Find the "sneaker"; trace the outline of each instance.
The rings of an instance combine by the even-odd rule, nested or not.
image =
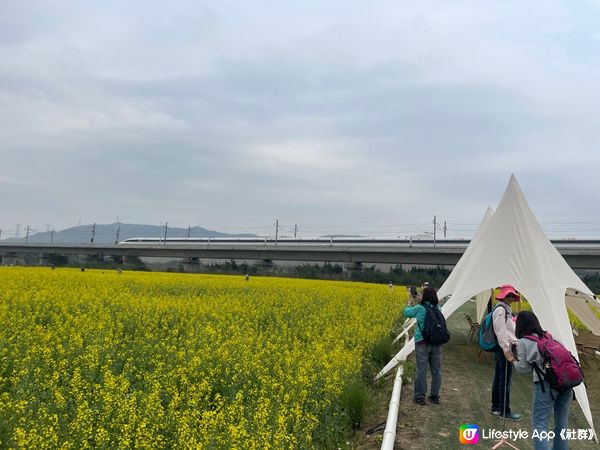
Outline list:
[[[419,405],[426,405],[426,402],[424,398],[420,397],[419,398],[415,398],[415,403],[417,403]]]
[[[519,421],[522,420],[523,416],[522,414],[518,413],[510,412],[512,413],[507,413],[504,417],[507,419],[515,421]],[[499,413],[499,417],[503,417],[503,415]]]
[[[492,415],[496,415],[497,416],[501,414],[501,411],[497,410],[493,410],[492,408],[491,413]]]
[[[439,396],[429,396],[428,398],[431,403],[438,404],[440,403],[440,399]]]

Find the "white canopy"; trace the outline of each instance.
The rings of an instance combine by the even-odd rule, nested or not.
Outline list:
[[[441,309],[447,318],[472,297],[479,296],[481,302],[489,300],[490,290],[504,284],[511,284],[529,301],[543,328],[548,330],[574,354],[578,357],[571,326],[565,305],[595,334],[600,335],[600,321],[590,307],[600,308],[600,303],[589,289],[572,270],[546,236],[529,207],[515,178],[513,174],[495,214],[488,210],[475,236],[447,280],[438,292],[439,298],[450,297]],[[385,366],[375,379],[381,377],[409,355],[414,349],[414,338]],[[575,388],[577,399],[591,427],[593,423],[585,386],[581,384]]]

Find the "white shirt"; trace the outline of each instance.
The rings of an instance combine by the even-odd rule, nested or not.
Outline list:
[[[515,323],[512,319],[513,317],[510,305],[502,301],[499,302],[500,307],[495,308],[492,318],[494,331],[498,340],[498,343],[502,350],[506,352],[511,350],[511,344],[516,341],[515,328]]]

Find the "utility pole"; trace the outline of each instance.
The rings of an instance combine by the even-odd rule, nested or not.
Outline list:
[[[275,245],[277,245],[278,239],[278,233],[279,227],[278,220],[277,218],[275,225],[276,230],[275,231]]]
[[[90,241],[92,245],[94,244],[95,236],[96,227],[96,223],[94,223],[92,227],[92,234],[91,239]]]
[[[119,242],[120,230],[120,222],[117,228],[116,235],[115,245],[116,244]]]
[[[169,223],[165,222],[164,240],[165,246],[167,242],[167,236],[168,224]]]
[[[297,224],[295,224],[294,229],[294,239],[298,238],[297,237]]]
[[[447,225],[445,220],[444,222],[444,228],[443,226],[444,238],[448,237],[446,235],[447,229]]]
[[[25,245],[28,245],[28,239],[29,235],[30,227],[31,226],[27,225],[26,232]]]
[[[435,248],[436,244],[436,230],[437,228],[436,217],[434,214],[433,223],[433,245]]]
[[[187,238],[189,239],[190,238],[191,226],[188,226]]]
[[[51,244],[53,243],[53,237],[55,232],[54,227],[51,231],[50,245]]]

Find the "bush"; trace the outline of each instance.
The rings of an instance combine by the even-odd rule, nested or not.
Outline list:
[[[587,285],[592,292],[596,293],[600,292],[600,273],[596,273],[592,275],[588,275],[581,277],[582,281]]]
[[[365,382],[359,378],[355,378],[348,383],[342,394],[341,400],[346,414],[349,419],[352,430],[358,430],[362,425],[366,411],[371,398],[370,391]]]
[[[394,354],[394,346],[393,337],[389,335],[384,336],[377,341],[370,350],[368,357],[376,366],[381,367],[388,363]]]
[[[60,267],[67,266],[69,261],[67,256],[58,254],[51,254],[49,255],[48,256],[48,263],[52,266]]]
[[[387,335],[382,337],[363,353],[363,358],[362,377],[365,382],[370,385],[379,371],[390,361],[396,352],[393,335]]]

